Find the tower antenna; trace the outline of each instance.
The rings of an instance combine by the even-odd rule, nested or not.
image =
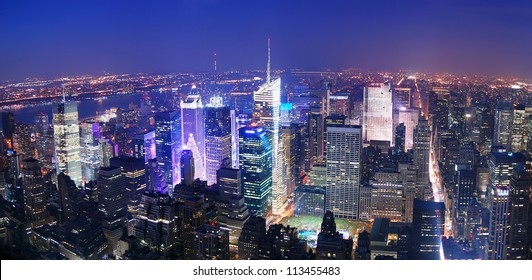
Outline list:
[[[270,81],[270,38],[268,38],[268,54],[267,69],[267,73],[266,82],[269,83]]]

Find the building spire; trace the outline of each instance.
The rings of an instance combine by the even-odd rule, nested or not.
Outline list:
[[[270,38],[268,38],[268,54],[267,69],[267,73],[266,82],[269,83],[270,81]]]
[[[62,91],[63,103],[66,104],[66,98],[65,91],[65,87],[63,84],[62,89]]]

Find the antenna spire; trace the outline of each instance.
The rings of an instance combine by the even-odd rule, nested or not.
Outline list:
[[[269,83],[270,81],[270,38],[268,38],[268,56],[267,69],[267,73],[266,82]]]

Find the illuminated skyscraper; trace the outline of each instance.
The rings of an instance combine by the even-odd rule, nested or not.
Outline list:
[[[155,123],[156,129],[155,133],[156,145],[156,150],[157,160],[160,166],[160,169],[165,178],[166,184],[170,186],[170,193],[173,189],[173,186],[179,183],[179,164],[181,145],[181,123],[179,111],[174,111],[170,112],[163,112],[155,114]]]
[[[271,210],[272,196],[272,148],[267,138],[264,128],[257,126],[242,127],[239,131],[239,156],[240,160],[239,164],[242,171],[242,180],[243,194],[247,205],[252,214],[264,217]]]
[[[413,108],[401,108],[398,114],[398,123],[404,123],[405,127],[405,151],[413,148],[414,134],[414,128],[418,125],[419,115],[419,109]]]
[[[360,160],[362,141],[362,129],[360,126],[342,125],[332,125],[327,127],[327,143],[326,147],[327,167],[326,209],[334,212],[336,217],[352,219],[359,219],[360,176],[361,172]]]
[[[369,84],[364,88],[363,111],[363,138],[365,143],[368,143],[373,140],[386,141],[393,143],[393,115],[392,92],[390,83],[372,83],[374,84]]]
[[[268,39],[268,52],[267,75],[265,83],[254,94],[254,102],[253,121],[264,128],[266,132],[266,137],[271,145],[272,171],[272,214],[281,214],[286,206],[287,201],[286,190],[286,186],[283,181],[283,175],[284,165],[283,156],[284,150],[280,135],[281,123],[280,107],[281,107],[281,78],[270,80],[270,42]]]
[[[145,160],[145,163],[154,158],[156,158],[156,148],[155,131],[151,130],[146,132],[135,135],[132,138],[132,146],[133,152],[132,156],[136,158],[140,158]]]
[[[77,186],[81,186],[82,178],[80,152],[80,144],[77,103],[73,102],[67,102],[65,101],[54,105],[53,110],[53,119],[54,135],[55,149],[56,173],[59,174],[63,172],[71,178],[75,182]]]
[[[87,123],[85,122],[81,124],[81,140],[80,151],[82,174],[82,178],[84,183],[96,180],[98,170],[100,166],[99,153],[100,129],[99,123]]]
[[[206,224],[199,228],[194,231],[194,241],[195,260],[229,260],[229,233],[226,229],[221,229],[220,226],[214,223]]]
[[[223,160],[227,158],[231,158],[231,116],[229,107],[223,106],[221,97],[213,97],[205,109],[205,128],[206,160],[206,172],[208,185],[216,184],[216,172],[222,165]]]
[[[420,118],[416,127],[414,131],[414,141],[413,145],[414,153],[414,165],[418,171],[417,180],[418,178],[418,186],[416,192],[416,197],[420,199],[427,199],[431,196],[430,179],[429,169],[430,153],[430,136],[431,132],[429,127],[428,122],[424,117]]]
[[[504,146],[508,150],[512,149],[511,148],[512,123],[513,107],[510,103],[502,101],[498,101],[495,116],[494,130],[493,141],[493,145],[497,145]]]
[[[195,154],[194,157],[199,164],[196,164],[195,169],[196,171],[195,178],[199,178],[204,181],[206,176],[205,173],[205,127],[204,110],[200,95],[196,91],[196,87],[193,86],[190,94],[185,99],[181,101],[182,131],[182,135],[181,137],[183,145],[182,146],[192,150],[192,146],[194,141],[200,154]]]
[[[489,234],[487,242],[486,254],[485,259],[492,260],[506,260],[509,225],[509,187],[507,186],[498,185],[492,188],[492,192],[490,204],[490,211]]]
[[[509,212],[510,217],[509,224],[509,230],[507,256],[508,259],[518,259],[523,260],[527,258],[527,250],[532,244],[528,244],[529,229],[530,227],[529,222],[530,210],[530,188],[532,185],[532,166],[522,164],[518,164],[514,169],[510,181],[510,192],[509,197],[510,201]]]

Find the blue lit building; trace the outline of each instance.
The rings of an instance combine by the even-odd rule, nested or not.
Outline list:
[[[206,177],[208,185],[216,184],[216,171],[222,167],[222,163],[225,158],[231,158],[231,117],[230,108],[226,106],[223,106],[221,97],[212,97],[210,103],[205,108],[205,128],[206,160]]]
[[[160,169],[164,176],[167,185],[174,186],[179,182],[179,167],[178,169],[180,156],[179,152],[181,148],[181,123],[179,111],[171,111],[167,112],[160,112],[155,115],[155,122],[156,128],[155,132],[156,148],[156,154]]]
[[[249,126],[239,129],[239,162],[242,173],[242,178],[243,194],[247,205],[252,214],[259,216],[264,216],[271,210],[272,188],[272,147],[266,136],[266,132],[264,128],[259,126]]]

